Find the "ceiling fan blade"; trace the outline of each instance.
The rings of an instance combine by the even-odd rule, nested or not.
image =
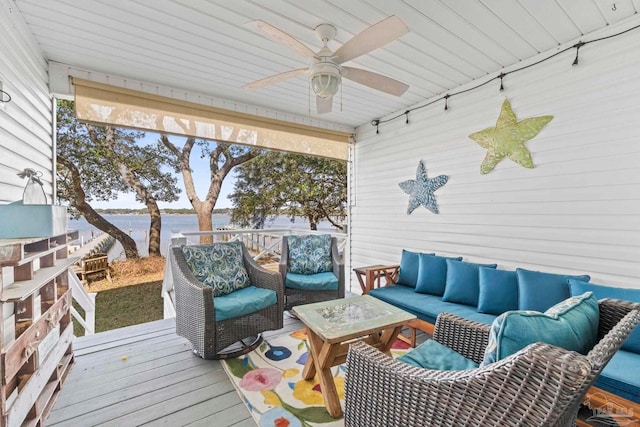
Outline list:
[[[308,68],[300,68],[278,74],[255,81],[247,84],[242,87],[246,90],[250,90],[260,88],[283,81],[290,78],[307,73]]]
[[[396,96],[401,96],[405,93],[409,86],[399,81],[383,75],[357,68],[347,67],[342,67],[345,72],[342,77],[356,82],[374,89]]]
[[[261,20],[248,22],[248,25],[261,33],[267,37],[292,49],[303,57],[312,58],[315,56],[315,52],[289,34]]]
[[[319,114],[323,114],[328,113],[332,111],[333,97],[323,98],[319,96],[316,96],[316,101],[317,113]]]
[[[338,64],[348,61],[381,47],[407,33],[408,29],[401,19],[395,16],[391,16],[367,28],[352,38],[339,48],[334,54]]]

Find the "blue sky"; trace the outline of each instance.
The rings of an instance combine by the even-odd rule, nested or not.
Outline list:
[[[193,172],[193,177],[197,193],[200,198],[204,198],[210,182],[210,176],[208,164],[208,158],[201,159],[199,149],[195,148],[191,154],[191,165]],[[136,201],[134,193],[120,194],[117,200],[105,201],[93,201],[91,205],[95,208],[120,208],[141,209],[146,208],[144,204]],[[231,201],[226,197],[233,191],[235,180],[235,174],[233,170],[224,180],[221,191],[215,206],[216,209],[232,207]],[[179,200],[171,203],[163,202],[158,202],[159,208],[192,208],[184,191],[184,187],[181,174],[177,174],[178,186],[182,191]],[[153,142],[160,137],[157,133],[146,132],[144,141],[149,142]],[[174,136],[168,138],[179,147],[181,148],[186,138]]]

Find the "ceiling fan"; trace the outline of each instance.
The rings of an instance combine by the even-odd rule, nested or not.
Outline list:
[[[260,33],[292,49],[297,53],[310,60],[310,66],[285,72],[261,79],[245,85],[243,89],[256,89],[280,82],[293,77],[308,74],[310,85],[316,95],[316,105],[318,114],[326,113],[331,111],[333,98],[340,86],[342,78],[348,79],[377,90],[400,97],[407,90],[409,86],[399,81],[383,75],[361,69],[340,65],[383,46],[409,32],[406,26],[397,16],[391,16],[364,30],[349,40],[333,53],[326,45],[336,36],[336,28],[329,24],[320,24],[315,29],[316,35],[324,45],[319,51],[315,52],[298,40],[281,30],[261,20],[253,21],[249,24]]]

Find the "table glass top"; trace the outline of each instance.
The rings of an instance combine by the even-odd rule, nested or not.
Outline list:
[[[309,327],[326,339],[336,338],[353,335],[358,333],[385,326],[403,323],[415,318],[415,316],[387,303],[367,295],[304,305],[294,307],[293,312]]]

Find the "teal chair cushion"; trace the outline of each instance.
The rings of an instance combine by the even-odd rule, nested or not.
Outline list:
[[[640,404],[640,374],[638,354],[623,350],[618,350],[608,363],[594,384],[597,387],[634,402]]]
[[[533,311],[509,311],[497,317],[491,327],[488,346],[486,348],[482,366],[495,362],[517,352],[532,343],[541,342],[585,354],[596,344],[599,324],[599,310],[598,301],[591,291],[580,296],[572,297],[552,307],[544,313]]]
[[[306,290],[322,291],[337,290],[339,286],[338,279],[333,272],[322,272],[324,273],[310,274],[302,274],[286,273],[285,287],[293,289]]]
[[[221,243],[215,243],[208,245],[198,245],[182,246],[181,248],[188,266],[198,280],[204,284],[212,287],[214,296],[226,295],[249,285],[249,278],[246,270],[244,266],[242,246],[241,242],[225,242]]]
[[[500,270],[483,267],[479,269],[479,294],[477,311],[481,313],[486,313],[498,315],[510,310],[518,310],[518,285],[517,276],[515,271]]]
[[[233,318],[245,316],[263,309],[277,303],[277,296],[276,292],[268,289],[260,288],[253,286],[249,286],[228,294],[216,297],[214,297],[214,305],[216,321],[221,321]]]
[[[518,268],[516,270],[518,281],[519,310],[527,310],[544,311],[556,304],[570,297],[568,279],[575,279],[587,282],[590,280],[590,276],[586,275],[580,276],[571,276],[534,271]]]
[[[579,295],[589,291],[593,292],[597,299],[601,299],[608,298],[624,300],[637,303],[640,303],[640,289],[620,288],[595,284],[577,280],[569,279],[571,295]],[[621,349],[640,354],[640,326],[637,326],[632,332],[623,345]]]
[[[446,285],[442,300],[448,302],[453,302],[472,306],[476,307],[478,305],[479,287],[479,268],[484,267],[496,269],[497,264],[478,264],[456,260],[447,259]]]
[[[479,365],[468,359],[451,349],[435,341],[430,339],[407,353],[396,359],[413,366],[434,370],[458,370],[475,369]]]
[[[461,261],[463,257],[450,258],[427,254],[419,254],[419,259],[418,276],[415,291],[420,293],[424,293],[442,296],[445,290],[447,271],[447,265],[446,260],[449,259]]]
[[[402,253],[398,275],[396,282],[396,284],[415,288],[418,279],[419,259],[419,255],[436,255],[434,254],[422,254],[405,250],[403,250]]]
[[[313,274],[331,271],[333,267],[331,256],[331,235],[326,234],[322,235],[310,235],[298,236],[294,235],[288,236],[288,271],[297,274]]]

